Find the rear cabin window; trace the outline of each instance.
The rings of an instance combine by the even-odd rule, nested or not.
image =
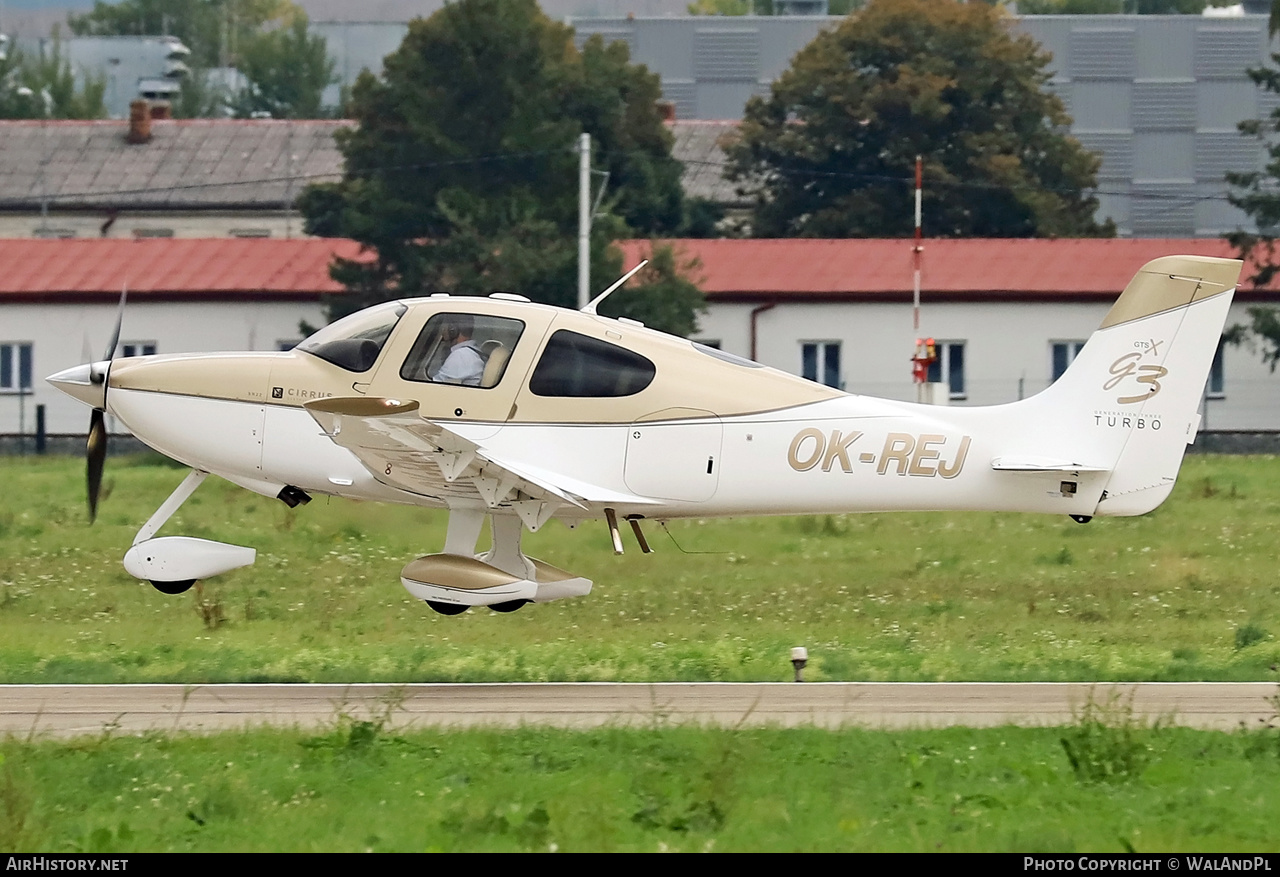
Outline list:
[[[529,388],[536,395],[550,397],[622,397],[639,393],[653,381],[656,371],[653,362],[641,355],[616,345],[567,330],[559,330],[552,335],[530,379]]]
[[[496,386],[503,377],[511,354],[525,327],[522,321],[508,318],[462,313],[441,313],[428,320],[400,370],[400,376],[408,381],[443,383],[487,389]]]

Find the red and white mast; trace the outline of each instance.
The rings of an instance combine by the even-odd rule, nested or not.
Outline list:
[[[914,239],[913,257],[914,271],[913,302],[913,328],[918,333],[920,326],[921,263],[923,250],[922,243],[922,158],[918,154],[915,162]]]
[[[927,390],[928,372],[929,368],[936,359],[936,347],[933,338],[919,338],[920,324],[921,270],[923,249],[922,240],[922,157],[917,154],[915,168],[915,197],[913,259],[914,274],[913,285],[913,326],[915,337],[915,346],[912,358],[912,375],[918,402],[932,402]]]

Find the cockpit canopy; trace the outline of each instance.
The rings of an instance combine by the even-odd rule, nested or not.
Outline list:
[[[297,348],[349,371],[363,373],[373,368],[383,348],[400,318],[408,309],[401,302],[391,302],[349,315],[321,329],[299,344]]]

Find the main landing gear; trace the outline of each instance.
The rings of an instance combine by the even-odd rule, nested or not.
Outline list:
[[[449,524],[443,553],[420,557],[406,565],[401,572],[401,582],[408,592],[437,612],[446,615],[458,615],[473,606],[487,606],[498,612],[512,612],[531,602],[540,602],[588,594],[593,586],[591,581],[524,555],[520,546],[524,523],[516,513],[491,512],[483,506],[455,506],[450,509]],[[476,554],[476,545],[486,517],[491,517],[492,546],[485,554]]]

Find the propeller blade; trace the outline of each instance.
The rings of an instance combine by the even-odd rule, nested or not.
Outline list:
[[[95,363],[91,369],[90,378],[93,383],[101,384],[105,382],[110,363],[114,358],[115,352],[118,346],[121,333],[125,306],[127,297],[127,286],[123,287],[118,309],[117,318],[112,337],[102,361]]]
[[[103,359],[109,361],[113,359],[120,338],[127,295],[127,285],[123,286],[118,308],[117,318],[110,343],[104,355]]]
[[[86,445],[87,473],[87,487],[90,523],[94,522],[99,501],[107,447],[108,436],[105,424],[105,411],[101,408],[93,408]],[[119,343],[127,297],[127,283],[122,288],[114,330],[104,357],[105,367],[100,371],[95,368],[96,364],[90,366],[90,382],[103,384],[103,404],[105,405],[107,374]]]
[[[92,412],[86,447],[87,469],[87,484],[90,524],[95,520],[100,491],[107,447],[107,433],[105,425],[105,416],[103,410],[94,408]]]

